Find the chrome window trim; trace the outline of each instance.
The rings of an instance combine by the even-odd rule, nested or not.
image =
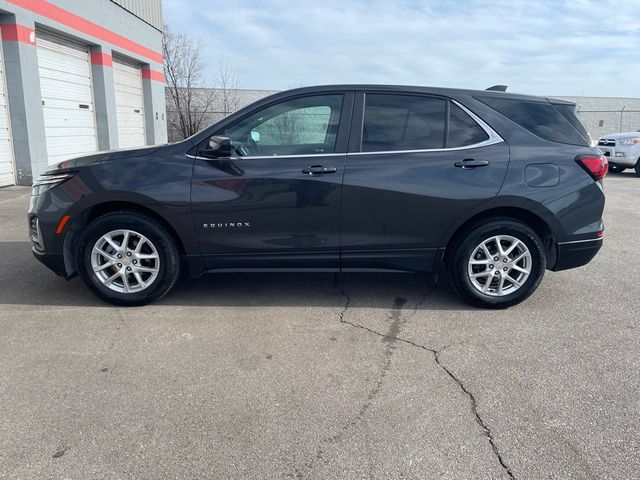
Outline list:
[[[198,156],[189,155],[189,154],[186,155],[188,158],[202,160],[234,160],[257,159],[291,158],[327,157],[344,156],[348,153],[346,152],[340,153],[324,153],[299,154],[278,155],[276,154],[272,155],[256,156],[240,156],[226,157],[215,159]]]
[[[504,142],[504,139],[479,117],[463,105],[452,99],[448,99],[453,103],[460,108],[472,118],[487,134],[489,137],[486,141],[460,147],[438,148],[427,149],[378,151],[362,152],[322,153],[313,153],[301,155],[291,155],[241,156],[227,157],[226,159],[232,160],[247,159],[262,159],[285,158],[319,157],[338,156],[346,155],[349,156],[372,155],[415,153],[444,152],[466,150],[488,146]],[[187,155],[188,158],[203,160],[212,160],[202,157]]]

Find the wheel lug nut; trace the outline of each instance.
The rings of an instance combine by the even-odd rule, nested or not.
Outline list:
[[[495,273],[495,275],[499,275],[500,271],[499,273],[499,270],[496,270]]]
[[[131,271],[132,270],[130,266],[126,267],[127,272],[128,271]]]
[[[120,263],[117,264],[118,268],[122,268],[122,264]]]
[[[497,257],[498,256],[494,257],[494,261],[498,261],[500,259]]]
[[[508,262],[508,258],[504,258],[503,262]]]
[[[127,256],[130,257],[132,255],[131,252],[127,252]]]
[[[136,263],[137,265],[137,260],[134,259],[132,263],[135,265]]]
[[[490,268],[492,270],[494,267],[493,263],[492,265],[491,263],[489,266],[489,270]]]
[[[506,272],[508,269],[509,268],[505,267],[502,269]]]
[[[121,259],[119,258],[122,258],[122,255],[120,254],[118,254],[117,257],[117,258]]]

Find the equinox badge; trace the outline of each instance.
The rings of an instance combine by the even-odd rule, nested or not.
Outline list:
[[[208,228],[244,228],[251,227],[250,222],[223,222],[221,223],[207,223],[203,224],[203,228],[207,229]]]

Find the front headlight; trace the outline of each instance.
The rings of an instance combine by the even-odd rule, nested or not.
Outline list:
[[[623,138],[619,139],[621,145],[631,145],[635,144],[640,143],[640,137],[630,137],[626,138]]]
[[[39,176],[35,181],[32,187],[32,195],[38,195],[67,181],[75,176],[78,172],[66,172],[62,173],[46,173]]]

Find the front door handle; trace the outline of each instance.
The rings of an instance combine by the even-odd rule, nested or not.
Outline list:
[[[485,160],[465,159],[463,161],[457,162],[455,163],[455,167],[466,169],[470,169],[489,165],[489,162]]]
[[[302,172],[303,173],[310,175],[321,175],[326,174],[333,173],[337,172],[337,168],[331,167],[326,167],[318,165],[314,165],[303,169]]]

